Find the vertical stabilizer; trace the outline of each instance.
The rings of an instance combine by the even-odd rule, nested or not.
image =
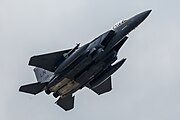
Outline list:
[[[53,74],[53,72],[48,71],[44,69],[36,67],[35,69],[34,67],[35,76],[36,74],[37,81],[43,83],[41,82],[45,83],[43,82],[49,82],[50,78]]]

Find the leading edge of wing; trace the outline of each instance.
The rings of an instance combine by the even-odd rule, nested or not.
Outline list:
[[[53,72],[55,71],[57,65],[64,61],[65,59],[63,55],[64,53],[68,53],[71,49],[68,49],[66,50],[55,52],[50,53],[46,54],[39,55],[31,57],[28,65],[39,67],[47,70]]]

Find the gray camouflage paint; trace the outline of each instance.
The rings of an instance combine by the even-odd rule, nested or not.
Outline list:
[[[125,1],[121,1],[113,0],[109,1],[97,0],[88,1],[78,0],[72,1],[68,0],[64,1],[60,0],[37,0],[26,1],[22,0],[0,0],[0,48],[1,58],[0,62],[1,84],[0,115],[0,119],[5,120],[10,120],[14,119],[23,120],[42,119],[47,120],[52,119],[56,120],[63,119],[69,120],[76,119],[84,119],[88,120],[97,119],[109,120],[109,119],[142,120],[146,119],[161,120],[165,120],[180,119],[180,93],[179,95],[180,76],[179,72],[180,66],[180,56],[178,52],[180,49],[180,44],[179,27],[180,29],[179,1],[175,0],[170,1],[156,0],[147,1],[143,0]],[[99,97],[92,92],[85,89],[75,95],[77,99],[75,109],[77,105],[80,108],[66,113],[57,106],[52,104],[53,98],[47,96],[43,93],[35,97],[30,95],[28,96],[18,92],[19,86],[29,82],[35,81],[35,77],[32,72],[33,68],[26,66],[30,57],[35,54],[58,50],[73,47],[76,43],[86,43],[108,29],[119,20],[124,19],[137,13],[148,9],[153,9],[151,16],[138,27],[135,32],[131,33],[128,40],[119,53],[119,58],[127,57],[126,66],[122,67],[113,77],[113,88],[112,92]]]

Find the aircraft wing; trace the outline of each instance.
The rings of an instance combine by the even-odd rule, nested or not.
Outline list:
[[[54,72],[56,68],[55,69],[56,65],[57,65],[64,61],[65,59],[63,55],[64,53],[68,53],[71,49],[67,49],[67,50],[60,51],[51,53],[45,54],[40,55],[31,57],[29,63],[29,65],[39,67],[49,71]]]

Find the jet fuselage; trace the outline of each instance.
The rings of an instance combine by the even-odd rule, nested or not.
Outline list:
[[[120,61],[116,61],[117,59],[117,55],[120,49],[128,38],[128,34],[137,27],[140,23],[144,21],[149,14],[150,14],[151,10],[148,10],[126,20],[121,21],[116,24],[109,30],[85,45],[81,46],[78,44],[72,49],[68,49],[60,51],[39,55],[31,57],[28,65],[35,66],[34,71],[38,82],[35,83],[24,85],[20,87],[19,91],[29,93],[34,95],[44,91],[48,94],[52,92],[54,97],[60,97],[55,103],[65,110],[71,110],[74,106],[74,98],[73,93],[82,88],[86,87],[90,89],[99,95],[103,94],[112,90],[111,75],[116,71],[123,65],[126,60],[126,58],[121,59]]]
[[[150,12],[151,11],[146,11],[144,12],[139,14],[129,19],[122,22],[117,25],[109,32],[109,31],[101,35],[95,39],[91,42],[86,44],[78,49],[64,60],[57,68],[55,72],[54,79],[49,83],[47,87],[50,91],[55,93],[56,95],[54,96],[64,96],[68,94],[71,94],[84,86],[88,85],[88,83],[92,81],[99,75],[109,67],[113,63],[117,60],[117,52],[121,49],[114,49],[118,47],[118,46],[122,46],[127,39],[127,35],[141,23],[147,16]],[[123,43],[118,45],[121,41],[125,41]]]

